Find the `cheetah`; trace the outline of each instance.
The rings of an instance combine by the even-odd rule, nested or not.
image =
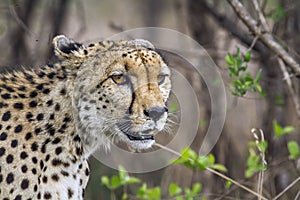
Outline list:
[[[58,199],[62,200],[71,199],[82,200],[89,177],[89,168],[87,160],[97,148],[109,150],[111,143],[115,141],[122,141],[130,147],[139,150],[150,148],[154,143],[154,136],[165,127],[168,115],[167,103],[171,88],[170,69],[160,54],[149,41],[139,39],[123,41],[103,41],[91,44],[87,46],[59,34],[53,40],[54,51],[58,61],[40,68],[30,70],[26,69],[0,75],[0,197],[4,200],[13,200]]]

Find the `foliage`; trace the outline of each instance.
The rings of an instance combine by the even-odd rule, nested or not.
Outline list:
[[[245,71],[248,69],[248,63],[249,63],[251,59],[251,55],[249,51],[248,51],[244,53],[246,54],[242,55],[239,48],[237,48],[236,56],[231,54],[232,53],[228,53],[225,58],[229,70],[229,74],[231,79],[231,93],[236,96],[244,96],[248,91],[257,92],[261,94],[261,95],[265,95],[265,93],[259,83],[261,79],[262,71],[262,69],[259,69],[255,78],[248,72]]]
[[[120,166],[119,169],[119,175],[113,175],[110,179],[106,176],[103,176],[101,179],[102,184],[106,186],[108,189],[113,190],[114,190],[120,187],[125,185],[139,183],[140,181],[139,179],[132,177],[130,177],[123,167]]]
[[[186,166],[186,167],[193,168],[201,170],[205,170],[205,169],[209,168],[225,172],[227,171],[226,167],[220,164],[215,164],[215,157],[211,154],[210,154],[206,156],[198,156],[194,151],[187,147],[188,148],[184,148],[181,153],[181,157],[173,161],[172,160],[172,164],[182,164]]]
[[[273,120],[273,128],[275,135],[275,139],[277,139],[284,135],[288,134],[294,131],[295,129],[294,127],[290,126],[283,127],[279,125],[277,121],[275,120]]]
[[[290,141],[289,143],[288,141],[288,150],[290,155],[289,156],[290,159],[299,159],[300,157],[300,150],[299,145],[298,143],[294,141]]]

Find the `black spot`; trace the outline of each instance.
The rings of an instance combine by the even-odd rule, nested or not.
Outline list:
[[[23,103],[14,103],[13,107],[16,109],[21,110],[25,107],[24,106]]]
[[[8,111],[4,113],[2,117],[2,121],[7,121],[11,118],[11,114],[10,111]]]
[[[28,188],[29,184],[29,183],[28,179],[23,179],[21,183],[21,188],[24,190]]]
[[[21,195],[17,195],[14,200],[22,200],[22,196]]]
[[[52,144],[57,144],[62,140],[60,138],[56,137],[52,142]]]
[[[61,173],[62,175],[67,177],[68,175],[69,177],[69,173],[66,171],[62,170]]]
[[[44,88],[43,84],[40,84],[35,87],[39,90],[43,90]]]
[[[30,81],[34,80],[33,79],[33,76],[27,73],[24,73],[26,79]]]
[[[40,161],[40,169],[42,170],[44,167],[44,163],[41,159]]]
[[[68,188],[68,198],[71,199],[74,193],[72,189],[70,188]]]
[[[34,185],[34,192],[37,192],[38,187],[36,186],[38,185]]]
[[[32,161],[35,165],[38,161],[36,157],[32,157]]]
[[[92,43],[87,46],[89,47],[94,47],[95,45],[96,44]]]
[[[56,155],[59,155],[62,151],[62,147],[57,147],[55,150]]]
[[[0,176],[0,184],[3,180],[3,177],[1,173]]]
[[[8,107],[8,104],[0,102],[0,108]]]
[[[9,92],[15,92],[15,90],[10,87],[6,85],[2,86]]]
[[[86,56],[88,53],[88,52],[85,48],[84,53]]]
[[[26,165],[23,165],[21,168],[21,169],[23,173],[26,173],[28,169]]]
[[[35,143],[32,143],[31,148],[32,151],[36,151],[38,149],[38,145],[37,142],[33,142]]]
[[[32,98],[33,98],[37,96],[39,94],[35,91],[33,91],[28,95]]]
[[[0,138],[1,141],[3,141],[7,139],[7,134],[8,133],[5,132],[1,133]]]
[[[67,116],[63,119],[63,122],[70,122],[71,120],[71,118]]]
[[[1,130],[3,126],[2,125],[1,123],[0,125],[0,130]]]
[[[7,93],[3,94],[0,96],[4,99],[10,99],[11,97],[11,95]]]
[[[21,159],[25,159],[29,156],[28,155],[27,153],[23,151],[24,152],[21,152],[20,157]]]
[[[11,173],[9,173],[6,178],[7,185],[8,184],[9,184],[13,182],[14,180],[14,175]]]
[[[37,106],[37,102],[35,101],[31,101],[29,104],[30,107],[33,108]]]
[[[12,148],[15,148],[18,144],[18,140],[12,140],[11,145]]]
[[[26,95],[24,94],[19,94],[17,95],[21,98],[26,98]]]
[[[56,159],[56,158],[52,160],[52,164],[53,166],[57,166],[62,164],[62,161],[60,159]]]
[[[53,136],[54,135],[56,130],[54,129],[56,128],[50,128],[48,131],[51,136]]]
[[[126,52],[125,54],[124,52],[122,55],[123,58],[127,56]]]
[[[0,157],[3,156],[4,152],[5,154],[5,150],[2,146],[0,149]]]
[[[105,105],[103,105],[102,108],[105,109],[108,107]]]
[[[17,125],[15,128],[14,132],[16,133],[20,133],[23,129],[23,126],[21,125]]]
[[[83,151],[82,152],[82,148],[76,147],[76,155],[80,155],[78,156],[82,155]]]
[[[33,133],[29,132],[25,135],[25,139],[28,140],[32,138],[32,134]]]
[[[39,134],[42,130],[41,128],[36,128],[35,130],[35,134]]]
[[[56,110],[54,111],[59,111],[60,109],[60,105],[58,103],[56,104],[54,109]]]
[[[29,112],[29,113],[26,114],[26,118],[29,119],[31,119],[33,116],[33,114]]]
[[[85,170],[85,175],[88,176],[89,176],[89,169],[87,167]]]
[[[47,176],[44,176],[42,179],[43,182],[46,183],[47,183],[48,179]]]
[[[34,168],[31,170],[33,174],[36,174],[37,172],[38,171]]]
[[[50,155],[48,153],[45,158],[46,163],[50,158]]]
[[[50,72],[52,73],[47,74],[47,77],[50,79],[54,78],[55,74],[55,72]]]
[[[50,89],[47,88],[42,91],[44,95],[45,94],[49,94],[50,93]]]
[[[52,180],[53,180],[57,182],[59,180],[59,176],[56,174],[54,174],[51,176]]]
[[[51,114],[49,118],[50,120],[54,120],[55,119],[55,115],[53,114]]]
[[[45,194],[44,192],[44,199],[51,199],[52,197],[50,193],[46,192]]]
[[[17,89],[20,91],[26,91],[26,87],[25,86],[21,86]]]
[[[14,158],[13,159],[13,155],[9,154],[11,155],[9,155],[6,157],[6,161],[8,164],[12,163]]]
[[[73,141],[78,142],[82,141],[81,140],[79,135],[76,135],[73,139]]]
[[[42,71],[38,73],[38,77],[41,78],[43,78],[46,74]]]
[[[48,107],[52,105],[53,105],[53,100],[48,100],[46,103]]]
[[[38,121],[42,121],[44,118],[44,114],[40,113],[41,114],[38,114],[36,118]]]

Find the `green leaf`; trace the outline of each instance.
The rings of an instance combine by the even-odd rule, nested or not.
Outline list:
[[[290,156],[289,154],[289,158],[291,159],[296,159],[300,158],[300,149],[298,143],[294,141],[290,141],[288,144],[288,148]]]
[[[110,188],[109,182],[109,178],[106,176],[102,176],[101,179],[101,183],[108,188]]]
[[[223,172],[227,172],[227,170],[225,166],[220,164],[215,164],[210,167],[212,168],[219,171]]]
[[[227,189],[231,189],[230,188],[232,184],[232,182],[228,180],[227,180],[225,184],[225,188]]]
[[[139,183],[142,181],[139,179],[134,177],[130,177],[126,182],[128,184],[134,184]]]
[[[268,145],[267,141],[263,140],[265,141],[261,141],[257,144],[256,144],[258,148],[261,152],[266,152]]]
[[[115,189],[121,186],[121,182],[119,177],[115,175],[111,177],[111,184],[110,185],[111,189]]]
[[[172,182],[169,186],[169,193],[170,197],[176,196],[177,195],[181,193],[182,191],[182,190],[177,184],[173,183]]]
[[[287,134],[292,132],[296,129],[295,128],[291,126],[288,126],[284,127],[282,131],[283,131],[283,134]]]
[[[255,83],[257,84],[261,79],[262,74],[262,70],[261,67],[258,71],[255,79],[254,82]]]
[[[278,124],[276,120],[273,120],[273,127],[275,134],[275,138],[277,139],[284,135],[288,134],[294,131],[295,129],[294,127],[290,126],[282,127]]]
[[[251,54],[250,51],[246,51],[248,52],[245,52],[244,59],[245,62],[249,62],[251,58]]]
[[[199,183],[195,183],[192,188],[192,191],[191,191],[194,196],[198,195],[198,194],[202,189],[202,185]]]
[[[234,63],[233,57],[229,52],[225,57],[225,59],[228,65],[233,65]]]
[[[127,193],[123,193],[122,198],[122,200],[127,200],[128,198],[128,194]]]
[[[160,200],[161,194],[161,189],[158,187],[154,187],[156,188],[148,189],[148,192],[149,200]]]

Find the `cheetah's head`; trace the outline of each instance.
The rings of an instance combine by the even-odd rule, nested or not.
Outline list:
[[[76,78],[74,85],[73,98],[74,114],[77,121],[77,128],[81,136],[87,147],[93,147],[101,145],[109,148],[109,144],[113,139],[123,141],[133,148],[138,149],[145,149],[149,148],[153,145],[155,134],[164,129],[168,114],[168,110],[166,104],[171,89],[170,70],[162,58],[157,52],[152,44],[145,40],[136,40],[115,42],[109,41],[104,41],[92,44],[86,47],[63,36],[56,36],[53,41],[56,54],[61,60],[62,64],[68,66],[79,66],[74,68]]]

